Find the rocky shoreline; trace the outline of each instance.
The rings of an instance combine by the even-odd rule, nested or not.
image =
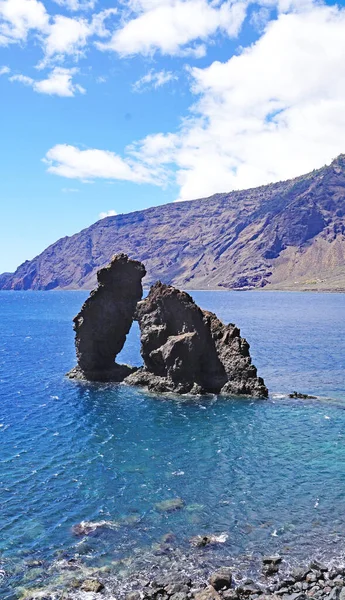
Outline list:
[[[190,540],[190,547],[188,551],[174,544],[174,534],[168,533],[147,552],[136,549],[132,557],[100,567],[89,567],[83,563],[80,557],[58,559],[48,567],[39,561],[30,561],[29,568],[44,568],[47,584],[41,580],[39,589],[21,589],[20,600],[258,600],[306,600],[310,598],[320,600],[345,600],[345,565],[340,559],[329,562],[313,560],[307,565],[294,565],[282,555],[255,557],[251,555],[239,557],[222,558],[216,567],[214,558],[207,550],[225,541],[214,534],[196,536]]]

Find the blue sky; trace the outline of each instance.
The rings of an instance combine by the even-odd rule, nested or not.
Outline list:
[[[0,272],[14,270],[23,260],[30,259],[60,237],[73,234],[108,213],[127,212],[178,200],[186,200],[291,177],[323,165],[345,149],[345,1],[287,0],[125,0],[121,2],[94,0],[0,0],[1,181]]]

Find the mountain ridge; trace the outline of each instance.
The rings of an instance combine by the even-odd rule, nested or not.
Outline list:
[[[329,165],[292,179],[250,189],[216,194],[207,198],[168,204],[105,218],[69,237],[61,238],[30,261],[26,261],[13,273],[0,274],[0,289],[12,289],[16,290],[89,289],[95,286],[97,270],[108,263],[113,254],[124,252],[132,258],[145,262],[148,274],[144,283],[147,287],[158,279],[188,289],[301,289],[339,291],[345,290],[345,155],[341,154]]]

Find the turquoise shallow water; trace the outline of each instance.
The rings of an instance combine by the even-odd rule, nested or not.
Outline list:
[[[268,401],[215,398],[183,399],[156,396],[122,386],[78,384],[63,377],[75,361],[71,320],[87,294],[80,292],[42,293],[0,292],[0,505],[0,567],[7,571],[0,598],[13,598],[15,587],[22,584],[23,571],[17,566],[34,557],[51,561],[62,551],[67,557],[83,551],[90,564],[102,564],[130,554],[134,548],[147,548],[169,530],[175,533],[181,544],[187,546],[189,537],[203,532],[227,533],[228,539],[216,553],[233,556],[279,551],[304,561],[311,555],[330,557],[343,553],[345,532],[345,295],[284,293],[194,292],[194,297],[202,307],[213,310],[225,321],[235,322],[251,343],[253,359],[272,393]],[[91,536],[83,547],[71,531],[72,526],[81,521],[116,521],[116,527]],[[138,331],[134,326],[121,357],[127,363],[140,364]],[[154,509],[158,501],[181,496],[186,507],[168,515]],[[294,389],[320,396],[317,401],[291,401],[285,395]]]

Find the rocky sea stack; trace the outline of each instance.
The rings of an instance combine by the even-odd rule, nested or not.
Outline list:
[[[171,286],[158,282],[152,286],[148,296],[142,301],[142,280],[146,272],[143,263],[129,259],[125,254],[119,254],[112,259],[109,265],[97,272],[98,286],[91,294],[74,320],[75,340],[78,365],[69,372],[68,377],[93,381],[111,381],[147,387],[151,391],[184,394],[222,393],[232,395],[247,395],[257,397],[267,397],[268,391],[262,378],[258,377],[256,368],[251,362],[248,342],[240,336],[240,331],[234,324],[224,325],[214,314],[199,308],[190,295]],[[141,336],[141,350],[144,366],[138,369],[115,363],[116,356],[122,349],[133,321],[138,320]]]
[[[142,279],[146,273],[144,266],[140,262],[131,260],[124,254],[115,255],[108,266],[97,272],[98,287],[93,290],[78,314],[74,319],[74,329],[76,333],[75,342],[78,365],[69,372],[69,378],[83,379],[93,381],[107,381],[120,382],[134,370],[130,366],[115,363],[116,357],[123,348],[127,335],[131,327],[137,303],[142,297]]]

